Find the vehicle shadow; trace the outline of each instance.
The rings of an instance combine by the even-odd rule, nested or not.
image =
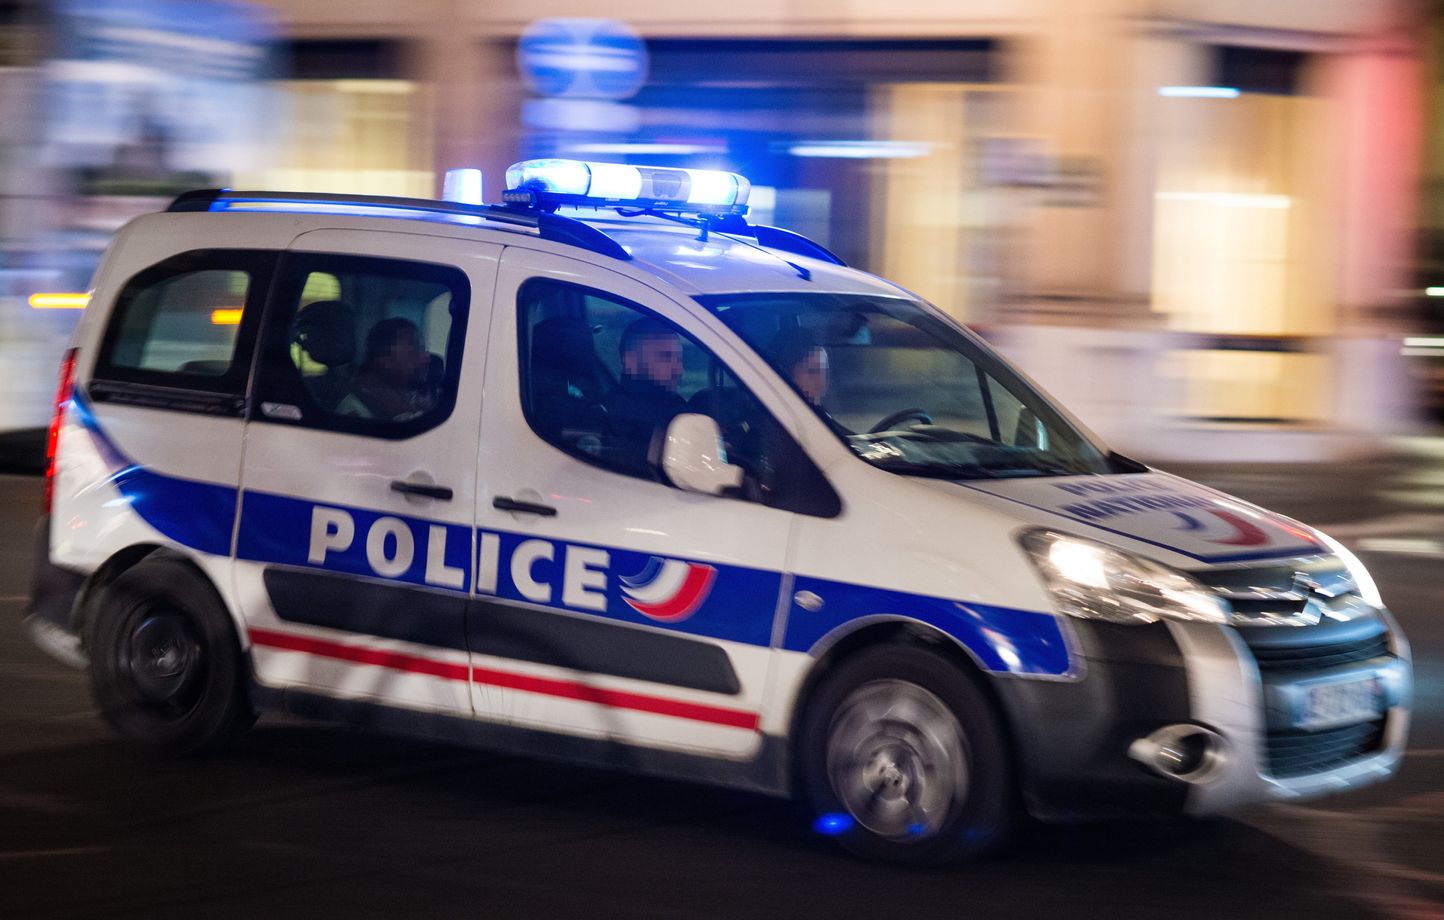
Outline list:
[[[1293,843],[1242,822],[1056,827],[1025,823],[1003,852],[972,864],[919,870],[851,858],[813,830],[804,809],[788,802],[742,792],[359,732],[336,726],[268,718],[233,751],[194,760],[157,760],[110,741],[92,741],[1,758],[0,843],[0,914],[8,916],[254,916],[257,911],[314,916],[449,916],[507,911],[509,916],[668,917],[1035,917],[1056,912],[1076,917],[1372,917],[1348,868],[1322,861]]]

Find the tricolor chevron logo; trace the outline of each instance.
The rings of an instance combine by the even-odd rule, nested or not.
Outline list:
[[[716,576],[716,570],[714,566],[652,556],[642,570],[634,575],[621,577],[624,600],[634,610],[652,619],[665,622],[676,622],[687,618],[700,608],[710,592]]]

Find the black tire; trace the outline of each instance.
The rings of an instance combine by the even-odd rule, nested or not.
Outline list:
[[[1008,747],[995,708],[973,680],[948,658],[920,646],[899,644],[869,648],[843,661],[817,688],[803,717],[798,753],[804,789],[819,818],[819,830],[834,835],[850,851],[870,859],[929,865],[974,857],[1001,845],[1011,825],[1015,798]]]
[[[141,747],[170,754],[188,754],[220,749],[235,739],[255,718],[249,703],[245,665],[232,622],[210,584],[190,566],[176,559],[152,557],[123,572],[99,594],[89,628],[89,649],[92,692],[103,715],[125,740]]]

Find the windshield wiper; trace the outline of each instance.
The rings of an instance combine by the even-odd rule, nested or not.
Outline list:
[[[867,461],[879,468],[899,474],[952,480],[965,479],[989,479],[1000,478],[998,473],[980,464],[924,464],[898,459],[879,459]]]
[[[1059,463],[1045,460],[1035,455],[1023,454],[1008,458],[1012,460],[1022,460],[1022,465],[1018,467],[1048,475],[1070,476],[1079,475],[1088,475],[1090,471],[1067,467]]]

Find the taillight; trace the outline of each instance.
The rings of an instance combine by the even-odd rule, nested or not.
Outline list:
[[[49,429],[47,443],[47,460],[43,508],[46,515],[51,513],[53,503],[58,441],[64,417],[65,407],[73,395],[75,373],[78,350],[71,348],[65,354],[60,368],[59,383],[55,398],[51,423]]]

